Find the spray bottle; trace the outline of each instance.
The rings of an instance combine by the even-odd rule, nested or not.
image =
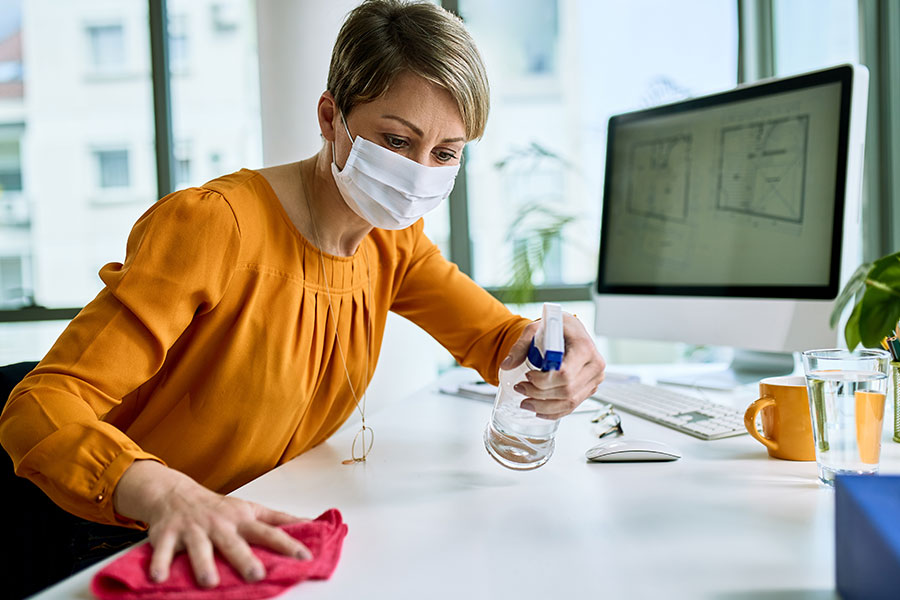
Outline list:
[[[539,329],[532,341],[525,361],[516,369],[499,371],[500,383],[491,418],[485,430],[484,441],[489,454],[501,464],[509,469],[524,470],[538,468],[548,461],[554,449],[554,440],[559,421],[536,417],[535,412],[520,408],[520,404],[527,397],[513,390],[514,385],[526,380],[525,373],[530,370],[550,371],[559,369],[564,356],[564,343],[562,313],[559,304],[545,303]]]

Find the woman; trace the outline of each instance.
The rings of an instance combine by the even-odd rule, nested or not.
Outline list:
[[[520,365],[536,326],[513,314],[444,259],[423,233],[421,216],[449,195],[465,143],[482,135],[488,111],[488,84],[477,49],[458,19],[429,3],[371,0],[349,13],[335,44],[327,85],[316,110],[324,143],[317,155],[298,163],[233,174],[163,198],[142,216],[130,235],[124,264],[110,263],[99,272],[106,287],[72,322],[38,367],[15,388],[0,419],[0,440],[15,462],[17,474],[33,481],[61,508],[91,522],[146,529],[154,549],[149,576],[164,582],[174,553],[186,549],[199,584],[213,587],[219,582],[212,555],[216,549],[250,581],[264,577],[262,566],[248,548],[251,542],[303,559],[309,551],[276,527],[297,518],[223,495],[325,440],[357,411],[364,425],[353,447],[351,462],[364,459],[372,444],[366,420],[364,390],[373,373],[389,309],[424,327],[464,365],[474,367],[489,381],[496,381],[498,369]],[[533,374],[524,385],[524,407],[550,419],[571,413],[602,381],[604,363],[580,322],[566,317],[567,354],[560,372]]]

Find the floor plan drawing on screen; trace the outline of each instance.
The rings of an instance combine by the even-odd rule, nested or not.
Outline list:
[[[717,205],[718,209],[781,221],[802,223],[803,217],[809,115],[798,115],[727,127],[721,130],[721,154]]]
[[[690,170],[692,137],[688,135],[681,135],[636,143],[631,147],[629,159],[628,188],[628,212],[632,214],[662,219],[683,221],[687,218],[690,180]]]

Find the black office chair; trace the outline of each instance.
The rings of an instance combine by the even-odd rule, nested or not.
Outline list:
[[[2,585],[1,597],[17,599],[31,595],[132,543],[143,538],[145,534],[139,531],[89,522],[68,513],[58,507],[31,481],[15,475],[12,459],[4,450],[0,459],[0,483],[5,509],[0,515],[0,541],[4,558],[0,562],[0,581]],[[5,405],[13,388],[39,363],[33,361],[0,366],[0,397]]]

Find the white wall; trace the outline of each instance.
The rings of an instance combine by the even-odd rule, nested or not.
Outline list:
[[[316,115],[316,107],[318,99],[326,87],[328,67],[332,48],[341,24],[348,12],[358,4],[358,0],[331,0],[324,2],[285,0],[267,0],[257,2],[259,69],[263,141],[263,159],[266,166],[294,161],[311,156],[319,150],[321,141]]]

